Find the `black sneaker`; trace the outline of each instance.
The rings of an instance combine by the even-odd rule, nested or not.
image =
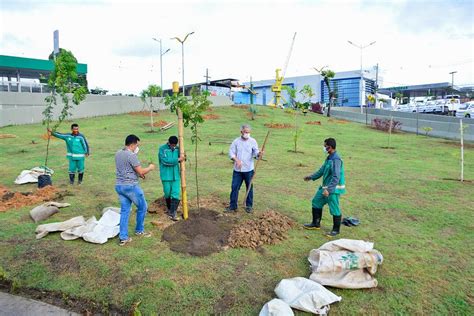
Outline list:
[[[310,224],[305,224],[303,225],[304,229],[313,230],[318,230],[320,229],[320,225],[312,224],[314,223],[308,223]]]
[[[237,212],[237,209],[233,209],[229,207],[231,206],[227,207],[226,207],[224,211],[226,213],[230,213]]]
[[[340,232],[332,230],[332,231],[326,234],[326,236],[331,238],[337,236]]]
[[[247,207],[246,206],[245,211],[249,214],[253,213],[253,211],[252,207]]]

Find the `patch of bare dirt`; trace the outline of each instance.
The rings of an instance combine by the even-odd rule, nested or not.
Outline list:
[[[153,123],[153,127],[161,127],[165,126],[170,123],[163,120],[161,120]],[[145,123],[142,125],[150,127],[151,123]]]
[[[161,230],[163,230],[176,223],[170,219],[166,213],[167,209],[166,202],[164,196],[157,199],[149,205],[148,209],[148,213],[157,214],[152,217],[151,224]],[[211,209],[223,209],[227,204],[221,200],[214,197],[207,197],[203,198],[200,198],[200,208]],[[197,200],[189,200],[188,203],[188,217],[194,210],[192,209],[197,209]],[[180,203],[176,213],[180,217],[182,217],[182,203]]]
[[[40,136],[42,138],[40,139],[47,140],[48,140],[49,137],[52,142],[54,140],[55,141],[58,139],[55,137],[49,136],[48,133],[45,133]]]
[[[12,138],[16,138],[18,136],[11,134],[0,134],[0,139]]]
[[[230,232],[237,221],[236,217],[226,216],[220,213],[202,207],[199,211],[190,209],[189,219],[180,221],[166,228],[163,232],[162,240],[168,242],[171,250],[182,253],[186,253],[195,256],[205,256],[220,251],[227,245]]]
[[[304,124],[313,125],[321,125],[321,122],[319,121],[309,121]]]
[[[454,181],[461,182],[459,178],[442,178],[442,180],[450,181]],[[462,183],[468,184],[470,184],[474,183],[474,181],[472,180],[463,179],[463,182]]]
[[[290,124],[284,123],[266,123],[263,125],[269,128],[282,129],[289,128],[293,128],[294,126]]]
[[[43,188],[38,189],[34,192],[18,192],[10,191],[7,187],[0,186],[0,212],[6,211],[10,209],[17,209],[26,206],[36,204],[41,202],[54,200],[58,196],[61,194],[58,189],[52,186],[47,186]]]
[[[337,119],[333,119],[331,118],[327,121],[334,123],[341,124],[346,124],[350,122],[346,120]]]
[[[295,226],[296,224],[293,220],[275,211],[267,211],[258,217],[258,219],[246,221],[233,229],[232,230],[229,237],[229,246],[235,248],[247,248],[256,249],[265,244],[275,244],[285,239],[286,239],[288,230]]]
[[[231,105],[231,107],[240,109],[244,109],[245,110],[249,109],[250,106],[248,105]]]
[[[219,119],[220,117],[219,115],[213,114],[208,114],[201,116],[204,118],[202,119],[208,120],[212,120]]]
[[[127,113],[130,115],[137,116],[145,116],[149,117],[150,115],[150,111],[136,111],[135,112],[131,112]],[[154,117],[159,116],[159,113],[153,112],[153,115]]]

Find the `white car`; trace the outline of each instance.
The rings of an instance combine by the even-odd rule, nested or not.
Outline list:
[[[470,101],[463,104],[461,104],[461,106],[456,112],[456,117],[461,118],[474,118],[474,101]]]

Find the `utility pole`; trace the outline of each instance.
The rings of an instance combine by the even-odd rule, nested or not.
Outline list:
[[[250,76],[250,90],[251,88],[250,95],[250,104],[252,104],[252,106],[254,101],[253,98],[253,87],[252,76]]]
[[[211,78],[208,74],[208,68],[206,68],[206,75],[204,76],[206,79],[206,91],[208,91],[208,86],[210,82],[209,79]]]

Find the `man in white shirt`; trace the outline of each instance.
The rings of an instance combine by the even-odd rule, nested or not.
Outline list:
[[[240,130],[241,135],[233,141],[229,149],[229,157],[234,163],[233,169],[232,186],[230,197],[230,205],[226,208],[225,212],[236,212],[237,210],[238,194],[243,181],[245,181],[247,191],[254,172],[254,158],[259,159],[263,153],[259,151],[257,141],[250,136],[251,127],[245,123]],[[252,213],[253,201],[253,186],[250,190],[246,200],[246,205],[245,209],[247,213]]]

